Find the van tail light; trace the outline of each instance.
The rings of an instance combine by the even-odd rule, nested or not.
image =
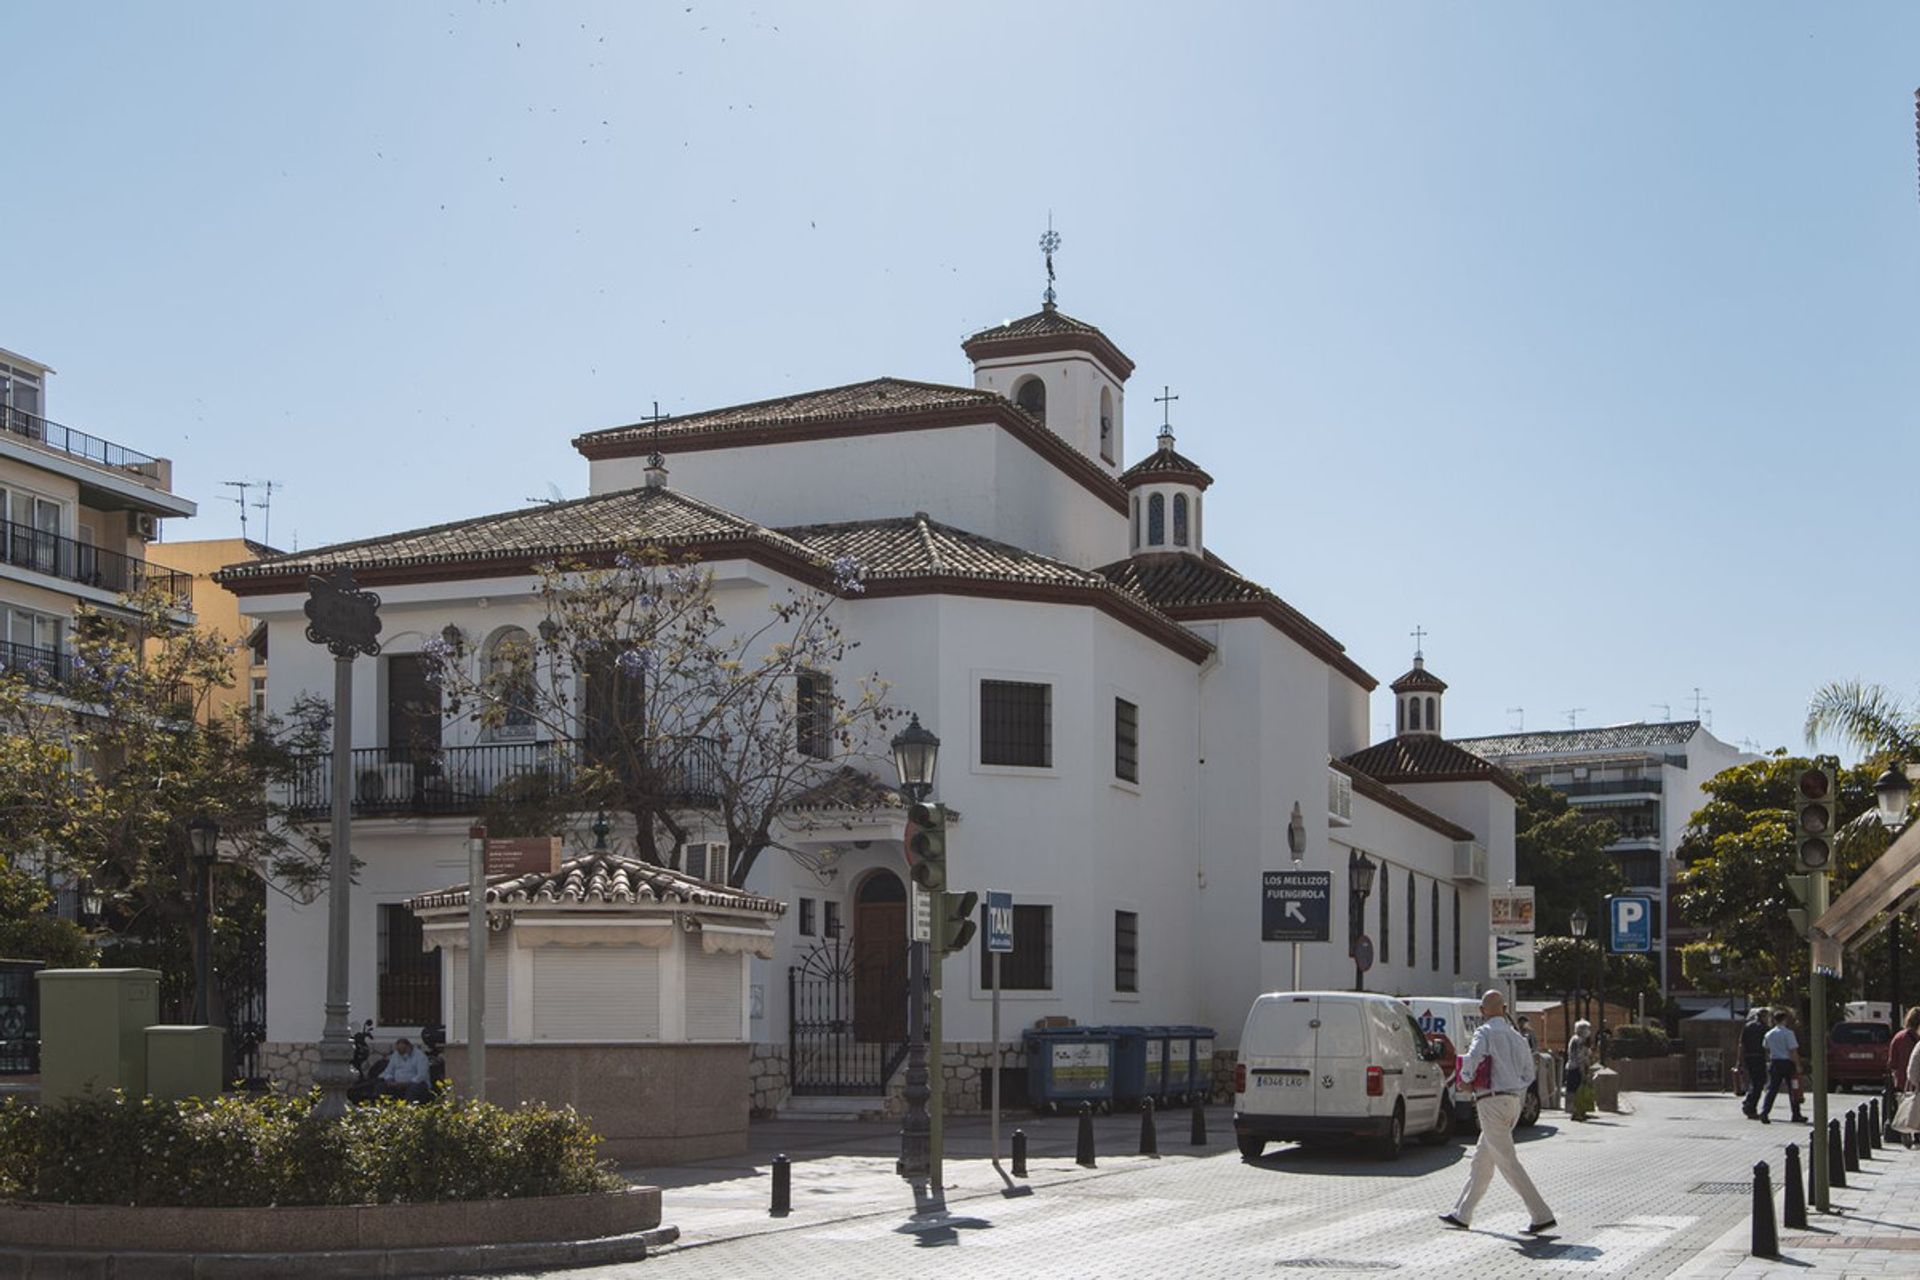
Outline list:
[[[1382,1067],[1376,1065],[1367,1067],[1366,1076],[1366,1095],[1372,1097],[1379,1097],[1384,1095],[1384,1071]]]
[[[1245,1093],[1247,1088],[1247,1068],[1245,1063],[1237,1063],[1235,1067],[1234,1088],[1236,1093]]]

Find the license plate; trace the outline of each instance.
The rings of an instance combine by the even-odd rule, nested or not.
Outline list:
[[[1274,1087],[1295,1088],[1304,1086],[1307,1079],[1307,1072],[1267,1072],[1257,1071],[1253,1074],[1256,1088],[1270,1088]]]

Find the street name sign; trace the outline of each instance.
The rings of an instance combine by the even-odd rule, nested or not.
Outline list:
[[[1652,899],[1643,895],[1616,895],[1608,899],[1610,950],[1615,953],[1650,953],[1652,949]]]
[[[987,924],[986,933],[988,953],[1011,953],[1014,949],[1013,903],[1010,893],[989,890],[986,894]]]
[[[1325,942],[1330,940],[1332,873],[1328,871],[1262,871],[1262,940],[1268,942]]]
[[[1496,979],[1531,979],[1535,977],[1534,960],[1534,937],[1529,934],[1507,934],[1495,933],[1490,937],[1492,976]]]

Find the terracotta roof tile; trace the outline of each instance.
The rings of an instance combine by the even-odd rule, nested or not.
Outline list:
[[[850,555],[860,561],[867,581],[928,576],[989,578],[1105,589],[1110,585],[1101,572],[1076,567],[1058,560],[918,516],[858,521],[783,528],[777,532],[807,547],[816,556],[829,559]]]
[[[484,895],[488,903],[508,905],[638,905],[656,903],[741,909],[777,916],[785,913],[785,905],[772,899],[696,878],[682,872],[613,853],[597,851],[562,863],[558,870],[490,880]],[[405,905],[414,911],[467,906],[469,888],[463,884],[410,898]]]
[[[1468,780],[1488,781],[1517,796],[1525,789],[1519,780],[1502,768],[1434,734],[1412,733],[1400,735],[1343,757],[1343,762],[1384,783],[1409,783]]]
[[[1187,482],[1203,490],[1213,484],[1213,478],[1200,466],[1178,452],[1170,445],[1159,447],[1124,472],[1120,478],[1121,483],[1130,489],[1146,483]]]
[[[1344,761],[1330,761],[1330,767],[1352,779],[1355,792],[1398,812],[1453,840],[1475,840],[1474,833],[1429,810]]]
[[[1424,667],[1417,658],[1416,666],[1391,683],[1390,688],[1395,693],[1418,691],[1444,692],[1449,686],[1442,680]]]
[[[842,766],[825,780],[797,794],[788,805],[789,809],[806,811],[827,810],[842,810],[856,812],[870,812],[885,809],[899,810],[905,807],[904,797],[897,789],[870,775],[848,766]]]
[[[672,417],[589,432],[577,437],[573,444],[605,445],[660,442],[663,449],[670,449],[675,437],[775,426],[886,416],[908,411],[1008,404],[996,391],[883,377],[862,382]]]
[[[1071,316],[1049,303],[1041,311],[976,332],[962,343],[963,351],[975,361],[998,354],[1031,354],[1057,348],[1086,350],[1102,358],[1123,382],[1134,371],[1134,363],[1096,326]]]

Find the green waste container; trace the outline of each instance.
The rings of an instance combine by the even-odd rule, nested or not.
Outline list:
[[[159,972],[148,969],[69,969],[38,972],[41,1038],[41,1101],[49,1105],[90,1091],[101,1095],[117,1088],[134,1097],[145,1095],[147,1085],[146,1028],[157,1022]]]

